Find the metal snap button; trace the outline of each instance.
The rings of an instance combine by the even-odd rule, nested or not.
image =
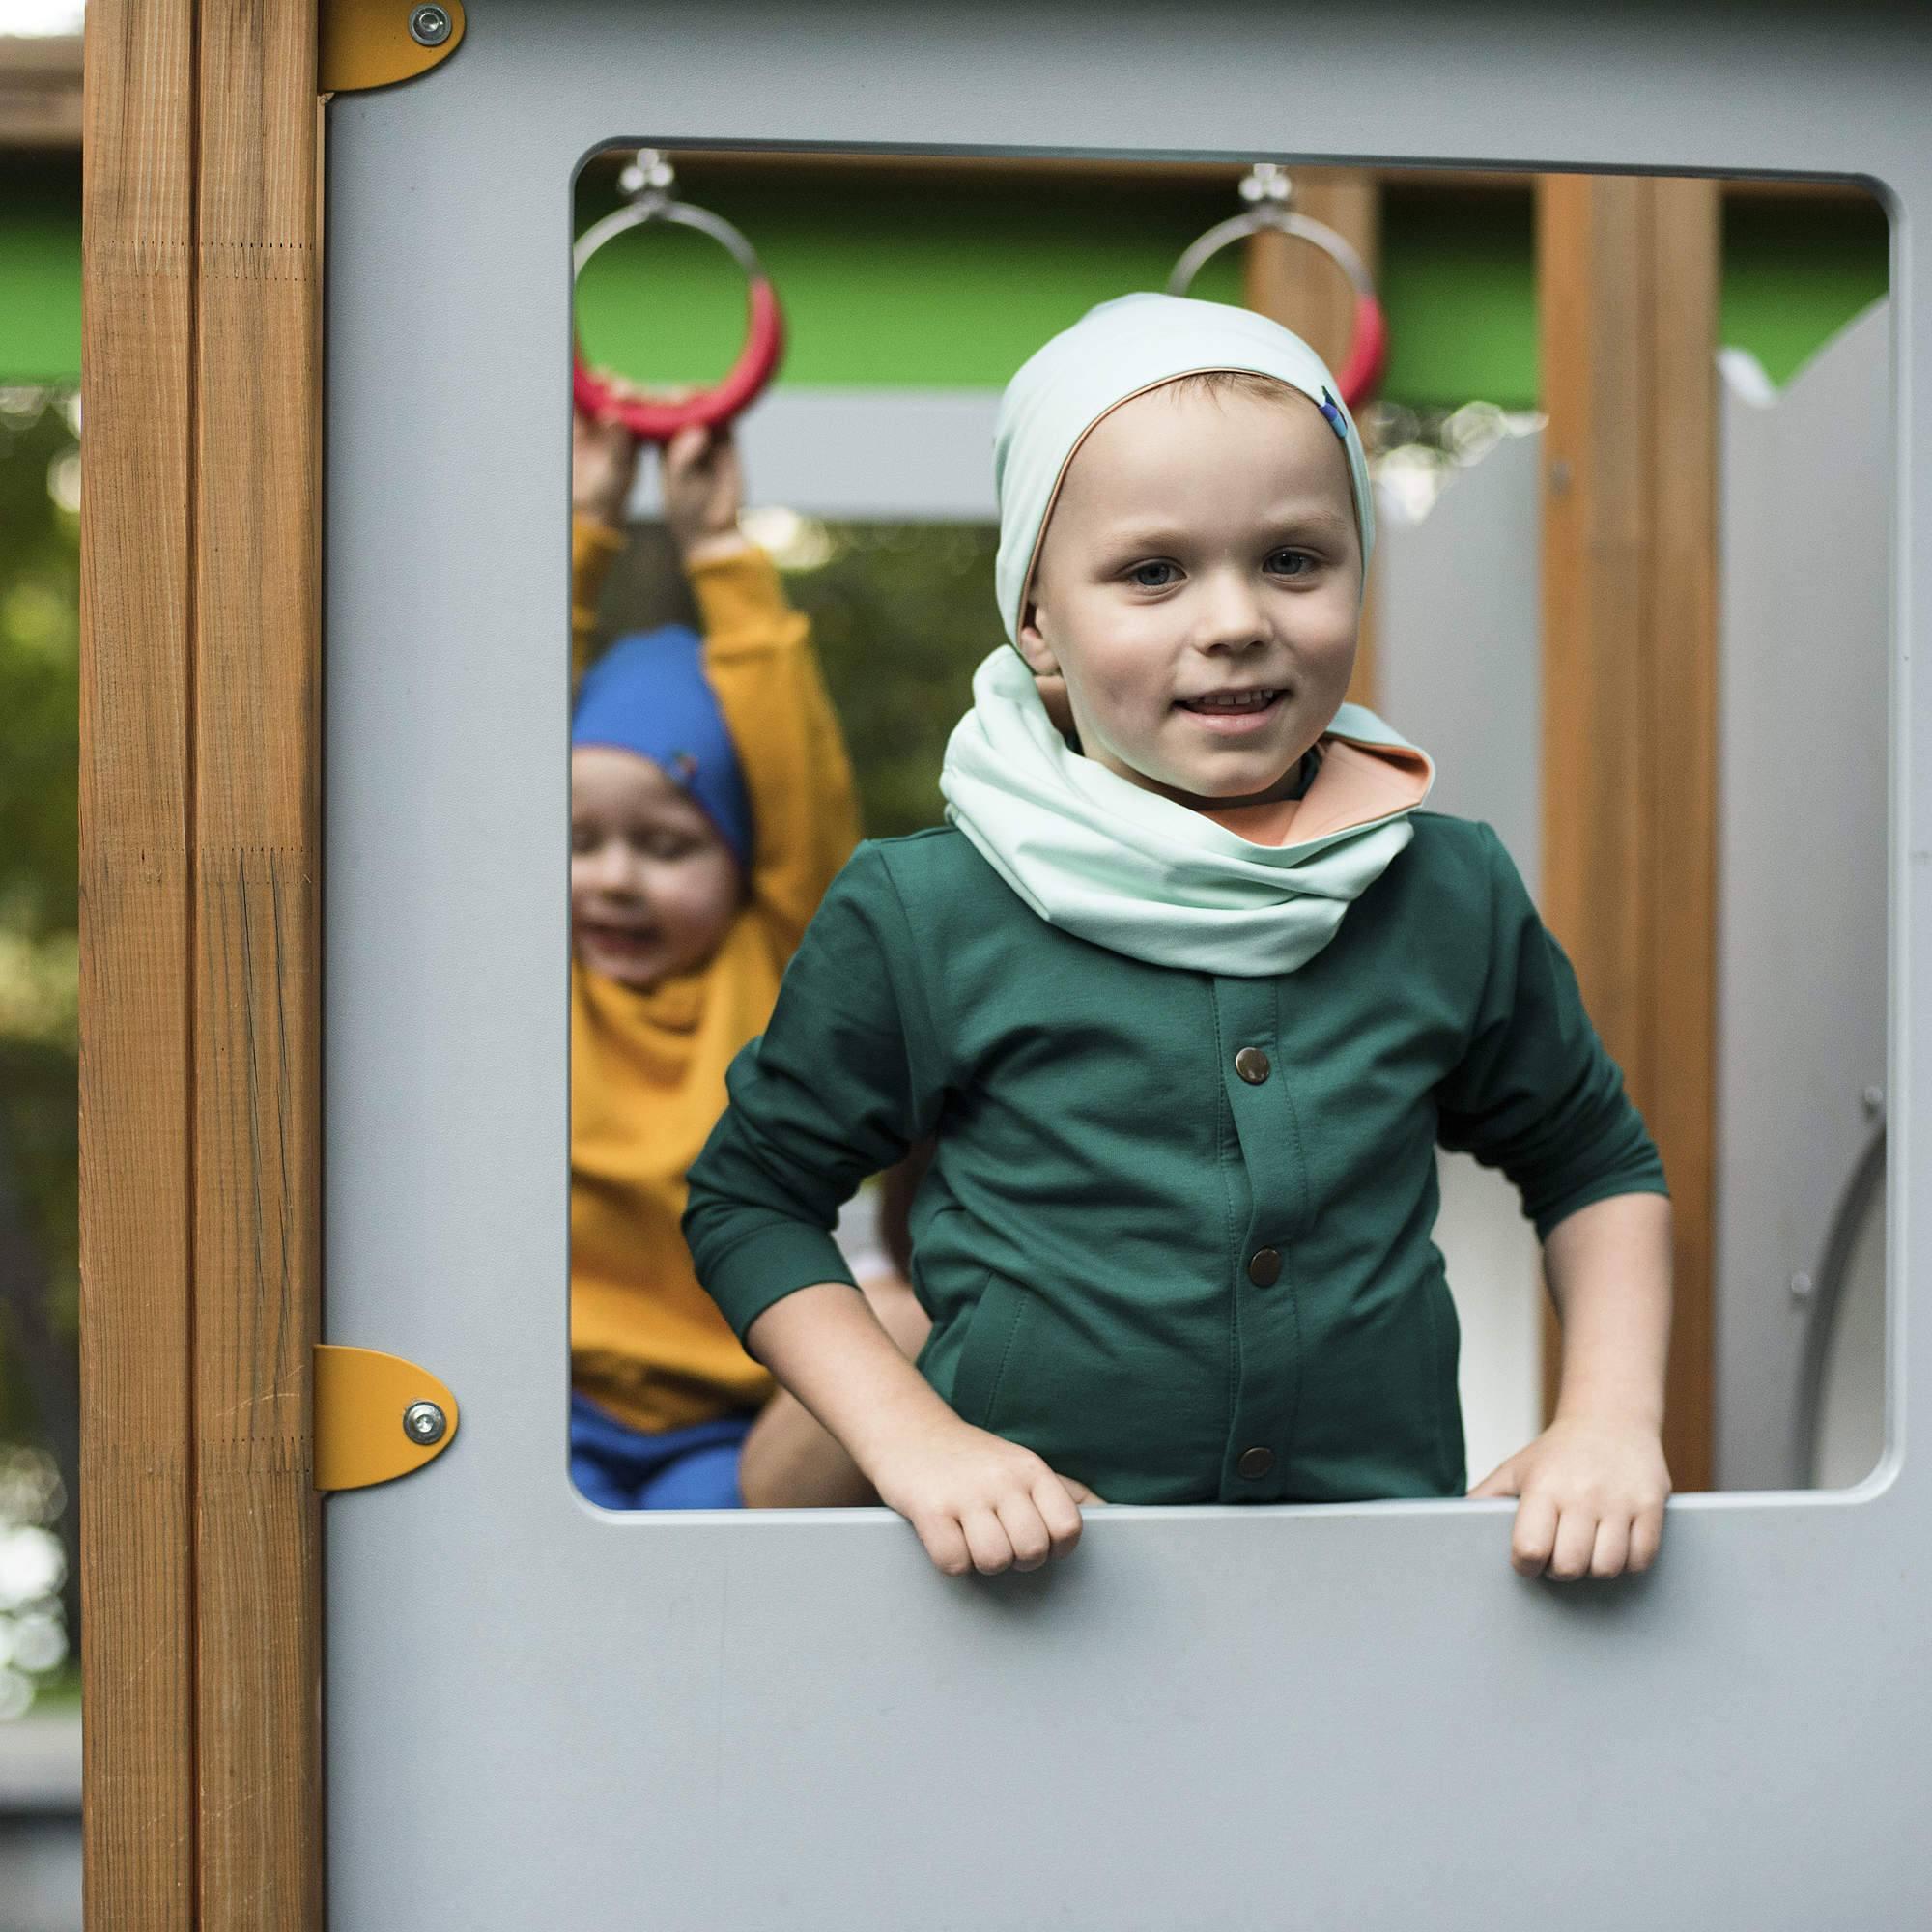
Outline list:
[[[1234,1063],[1236,1073],[1245,1083],[1259,1085],[1268,1078],[1271,1068],[1270,1057],[1263,1050],[1249,1045],[1237,1051]]]
[[[1274,1285],[1281,1273],[1281,1258],[1277,1249],[1264,1246],[1252,1255],[1247,1265],[1247,1276],[1256,1287],[1265,1288]]]
[[[1243,1451],[1236,1464],[1238,1472],[1243,1478],[1254,1480],[1266,1476],[1273,1469],[1275,1459],[1272,1451],[1264,1446],[1256,1446]]]

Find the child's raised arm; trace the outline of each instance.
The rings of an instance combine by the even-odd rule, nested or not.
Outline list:
[[[611,565],[623,547],[621,521],[636,476],[639,452],[638,439],[623,424],[614,421],[597,422],[574,410],[572,429],[572,668],[574,676],[584,669],[597,621],[598,599]]]
[[[826,889],[858,841],[858,811],[849,760],[804,617],[787,604],[771,559],[738,531],[743,480],[736,451],[727,432],[683,431],[665,451],[663,473],[666,520],[682,556],[701,616],[707,674],[738,753],[752,810],[754,847],[750,887],[782,957],[794,949]]]

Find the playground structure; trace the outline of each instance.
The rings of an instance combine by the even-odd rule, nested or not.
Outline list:
[[[555,624],[568,305],[556,209],[573,163],[595,142],[745,138],[775,146],[1496,160],[1479,91],[1458,91],[1521,12],[1401,38],[1372,5],[1345,25],[1297,26],[1298,69],[1261,73],[1246,12],[1199,14],[1183,73],[1159,100],[1137,89],[1125,43],[1095,36],[1101,73],[1048,106],[1065,46],[1003,14],[915,21],[851,7],[837,29],[751,10],[642,29],[624,9],[493,9],[456,56],[411,88],[339,96],[327,110],[330,265],[322,272],[316,21],[301,11],[98,1],[90,15],[84,783],[87,1495],[90,1910],[101,1925],[533,1924],[650,1874],[661,1922],[917,1923],[911,1902],[961,1856],[942,1827],[974,1817],[1009,1846],[1019,1874],[975,1922],[1262,1923],[1286,1884],[1321,1922],[1396,1922],[1431,1895],[1438,1923],[1522,1923],[1545,1907],[1503,1889],[1519,1832],[1542,1833],[1577,1904],[1574,1923],[1706,1905],[1770,1922],[1835,1913],[1878,1922],[1924,1854],[1907,1850],[1908,1776],[1931,1688],[1883,1611],[1923,1594],[1932,1487],[1903,1452],[1901,1388],[1932,1370],[1932,1344],[1906,1340],[1880,1474],[1849,1497],[1693,1501],[1673,1511],[1671,1560],[1611,1611],[1504,1593],[1494,1511],[1143,1512],[1097,1528],[1081,1576],[1052,1593],[942,1598],[879,1519],[612,1526],[588,1520],[564,1492],[557,1403],[526,1366],[554,1342],[561,1379],[560,657],[542,665],[526,640]],[[1677,1187],[1681,1293],[1669,1447],[1680,1491],[1708,1485],[1717,934],[1716,187],[1710,181],[1548,176],[1539,192],[1548,425],[1543,444],[1544,904],[1657,1131]],[[1912,121],[1928,62],[1910,32],[1877,20],[1848,46],[1822,13],[1787,32],[1817,34],[1833,58],[1795,62],[1738,30],[1679,20],[1640,51],[1608,21],[1542,21],[1519,51],[1522,126],[1508,137],[1525,163],[1870,176],[1902,237],[1932,188]],[[1903,1202],[1923,1190],[1925,1001],[1910,999],[1932,714],[1904,674],[1925,599],[1908,515],[1932,456],[1914,331],[1924,270],[1896,243],[1893,322],[1900,434],[1892,548],[1891,1294],[1926,1271]],[[327,1599],[314,1487],[311,1349],[329,1338],[393,1349],[448,1378],[467,1438],[431,1472],[331,1504]],[[1554,1696],[1601,1740],[1589,1781],[1645,1795],[1644,1824],[1684,1861],[1617,1860],[1615,1896],[1582,1894],[1606,1868],[1575,1827],[1576,1771],[1550,1741],[1525,1745]],[[426,957],[513,936],[489,981],[429,1013],[383,944],[400,934]],[[497,475],[461,532],[411,514],[482,472],[491,438],[556,458]],[[1430,1799],[1473,1738],[1508,1832]],[[645,1633],[616,1680],[554,1683],[532,1643],[607,1658],[620,1629]],[[1870,1775],[1820,1795],[1803,1770],[1818,1737],[1860,1729]],[[426,830],[469,811],[502,877],[481,895]],[[1236,1830],[1252,1768],[1295,1758],[1266,1831]],[[1726,1827],[1692,1845],[1675,1780],[1715,1791]],[[427,720],[407,680],[440,676],[468,689],[449,720]],[[617,1844],[600,1771],[627,1778],[634,1838]],[[1165,1685],[1159,1722],[1145,1729],[1119,1685]],[[476,303],[478,265],[536,269]],[[651,1744],[714,1766],[707,1797]],[[505,776],[477,801],[460,783],[479,754]],[[1825,1665],[1819,1624],[1869,1639]],[[397,192],[398,183],[462,179],[459,200]],[[920,1620],[919,1665],[877,1645]],[[1722,1634],[1748,1622],[1758,1641],[1746,1673]],[[889,99],[858,83],[867,61],[891,65]]]

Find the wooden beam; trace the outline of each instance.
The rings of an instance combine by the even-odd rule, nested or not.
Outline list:
[[[1308,243],[1265,230],[1245,244],[1244,296],[1248,305],[1300,334],[1333,369],[1345,359],[1353,325],[1354,295],[1342,271]],[[1362,170],[1296,169],[1292,174],[1294,209],[1335,230],[1356,249],[1374,277],[1379,268],[1380,188],[1374,174]],[[1365,589],[1355,666],[1348,693],[1348,700],[1374,707],[1378,692],[1374,567]]]
[[[98,0],[89,8],[83,253],[87,473],[82,504],[83,1546],[87,1891],[91,1925],[320,1932],[321,1919],[319,1509],[310,1479],[310,1352],[318,1328],[318,789],[319,113],[313,11],[229,0]]]
[[[71,151],[81,148],[84,122],[82,37],[0,36],[0,149]]]
[[[193,756],[195,761],[195,1394],[201,1929],[321,1928],[319,1507],[311,1468],[311,1352],[319,1331],[319,533],[320,367],[319,157],[315,9],[241,0],[200,0]]]
[[[1546,432],[1543,565],[1545,914],[1574,961],[1591,1012],[1659,1142],[1674,1198],[1676,1296],[1664,1447],[1678,1490],[1709,1488],[1712,1464],[1713,1176],[1715,1145],[1718,395],[1716,366],[1720,197],[1716,182],[1664,178],[1548,176],[1538,187],[1538,255]],[[1554,1397],[1553,1333],[1546,1331],[1546,1391]]]
[[[189,831],[194,779],[185,725],[193,701],[189,650],[193,304],[193,0],[94,0],[87,13],[86,162],[83,173],[83,391],[87,472],[81,504],[80,985],[81,1530],[85,1887],[89,1925],[186,1929],[195,1917],[193,1468],[190,1406],[192,909]]]

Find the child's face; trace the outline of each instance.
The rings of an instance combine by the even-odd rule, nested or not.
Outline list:
[[[705,812],[654,762],[619,748],[585,746],[572,752],[572,853],[570,877],[573,942],[583,965],[637,990],[648,990],[662,980],[703,966],[721,946],[741,899],[744,880],[737,860]]]
[[[1315,405],[1293,391],[1268,396],[1167,384],[1122,404],[1091,432],[1068,467],[1047,526],[1018,643],[1036,674],[1064,677],[1084,753],[1141,786],[1196,806],[1263,797],[1281,782],[1332,721],[1352,672],[1363,569],[1344,445]]]

